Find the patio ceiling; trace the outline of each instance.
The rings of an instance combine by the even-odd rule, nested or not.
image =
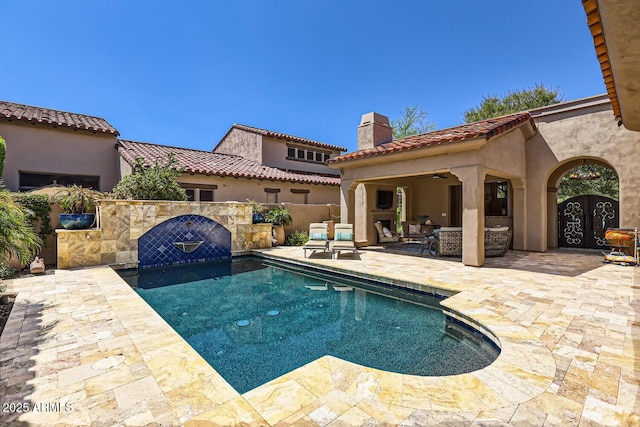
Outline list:
[[[583,0],[583,4],[587,17],[587,21],[594,40],[595,50],[602,69],[603,76],[609,97],[611,101],[616,119],[621,121],[628,130],[640,131],[640,75],[640,26],[636,23],[640,22],[640,9],[636,1],[620,0]]]

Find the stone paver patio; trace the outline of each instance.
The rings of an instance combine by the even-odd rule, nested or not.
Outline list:
[[[369,250],[331,260],[322,253],[303,260],[301,248],[283,247],[262,251],[267,255],[406,282],[458,292],[443,304],[483,325],[499,339],[503,351],[493,364],[474,373],[445,377],[422,377],[384,372],[326,356],[244,394],[240,395],[107,266],[69,271],[60,270],[52,275],[7,281],[8,289],[19,294],[0,341],[0,425],[176,425],[199,426],[230,425],[298,425],[321,426],[398,425],[521,425],[640,426],[640,268],[601,264],[600,253],[557,251],[541,254],[510,251],[505,258],[491,258],[483,268],[466,267],[454,260],[393,254]]]

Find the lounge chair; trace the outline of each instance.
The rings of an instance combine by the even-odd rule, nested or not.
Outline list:
[[[329,250],[328,229],[328,224],[324,223],[311,223],[309,230],[309,240],[303,245],[304,255],[306,259],[306,251],[308,250],[312,251],[311,254],[315,253],[317,251],[321,250],[325,252]]]
[[[374,223],[378,236],[378,243],[394,243],[398,242],[400,236],[395,232],[391,231],[382,225],[381,221],[377,221]]]
[[[350,251],[357,254],[358,252],[353,239],[354,238],[353,229],[353,224],[345,224],[341,223],[335,225],[334,240],[331,245],[332,255],[336,252],[336,257],[339,256],[339,253],[345,251]]]

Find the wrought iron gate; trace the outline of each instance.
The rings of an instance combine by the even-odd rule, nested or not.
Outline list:
[[[584,248],[608,248],[608,244],[604,238],[604,234],[607,228],[617,228],[619,224],[619,205],[617,200],[601,196],[586,195],[572,198],[561,203],[558,208],[559,222],[559,246],[563,247]]]

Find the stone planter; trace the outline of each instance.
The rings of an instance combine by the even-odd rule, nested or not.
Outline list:
[[[284,226],[282,225],[273,225],[273,235],[276,240],[278,245],[283,245],[285,241],[285,233]]]

